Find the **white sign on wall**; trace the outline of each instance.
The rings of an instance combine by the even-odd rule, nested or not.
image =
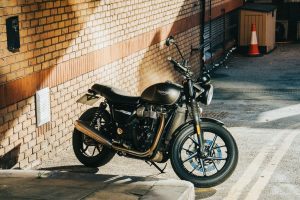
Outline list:
[[[37,122],[37,126],[40,126],[48,122],[50,122],[51,118],[50,105],[50,92],[49,88],[45,88],[36,92],[36,112]]]

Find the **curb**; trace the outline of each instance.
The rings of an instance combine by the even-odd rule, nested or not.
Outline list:
[[[49,171],[43,171],[45,170],[40,171],[36,170],[0,170],[0,178],[35,178],[33,177],[38,178],[42,176],[40,175],[44,175],[42,177],[46,178],[50,176],[53,172]]]
[[[144,177],[122,176],[117,176],[109,175],[76,173],[55,171],[39,170],[0,170],[0,178],[4,183],[6,178],[18,178],[21,180],[31,179],[30,183],[35,187],[39,187],[38,182],[43,181],[48,182],[47,179],[52,182],[55,181],[66,181],[66,184],[62,186],[62,190],[70,187],[67,182],[71,180],[79,185],[83,182],[89,182],[92,188],[94,187],[93,191],[88,194],[85,199],[103,199],[109,195],[110,199],[128,199],[130,196],[130,199],[153,200],[167,200],[171,199],[178,200],[194,200],[195,196],[194,185],[191,183],[186,181],[169,179],[161,179]],[[7,199],[15,197],[16,196],[3,196]],[[12,189],[16,185],[11,185]],[[2,197],[0,191],[0,200]],[[84,187],[83,190],[88,187]],[[21,195],[16,197],[22,197]]]

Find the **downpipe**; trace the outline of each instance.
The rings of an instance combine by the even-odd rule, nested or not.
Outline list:
[[[164,129],[165,123],[165,116],[161,115],[160,119],[160,123],[156,136],[152,145],[147,151],[143,152],[136,151],[124,148],[112,143],[110,139],[106,137],[98,131],[91,127],[86,123],[78,119],[75,123],[75,128],[82,133],[88,136],[96,141],[101,144],[116,151],[129,154],[133,156],[144,158],[152,155],[158,144]]]

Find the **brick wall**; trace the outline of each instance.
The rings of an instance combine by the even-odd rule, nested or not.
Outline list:
[[[139,0],[103,0],[99,1],[85,0],[78,1],[72,0],[65,1],[27,0],[10,1],[4,0],[0,2],[0,125],[0,168],[8,168],[13,166],[23,168],[30,168],[62,151],[71,145],[71,135],[73,128],[73,123],[87,107],[76,103],[76,99],[83,95],[93,83],[103,83],[124,89],[133,95],[137,95],[149,85],[166,80],[179,81],[179,77],[165,59],[169,56],[178,57],[174,49],[170,49],[164,46],[164,40],[171,33],[175,35],[186,56],[190,55],[190,48],[192,44],[199,44],[199,9],[198,0]],[[35,106],[34,95],[35,91],[45,87],[50,87],[51,109],[51,122],[41,127],[36,126]],[[16,53],[9,52],[6,47],[6,41],[5,18],[15,15],[19,15],[21,46],[20,51]],[[190,60],[195,72],[199,72],[199,55],[193,55]],[[216,0],[213,6],[220,5],[221,1]]]
[[[177,19],[184,18],[199,10],[200,9],[192,5],[198,1],[192,0],[185,1],[183,0],[176,1],[154,0],[143,0],[138,3],[134,0],[104,1],[94,1],[90,0],[76,1],[50,1],[34,0],[28,1],[22,0],[18,1],[7,1],[8,6],[3,2],[3,7],[0,11],[1,21],[1,49],[0,58],[2,61],[0,69],[1,73],[0,83],[13,80],[40,70],[55,66],[59,63],[84,55],[112,44],[132,38],[138,35],[155,29],[173,22]],[[6,50],[5,21],[5,17],[18,15],[20,23],[21,48],[19,53],[12,54]]]

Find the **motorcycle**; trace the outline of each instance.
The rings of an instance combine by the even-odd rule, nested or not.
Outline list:
[[[130,96],[114,87],[98,84],[94,84],[83,97],[79,99],[79,102],[90,105],[94,104],[101,96],[104,100],[100,103],[99,107],[93,107],[84,112],[76,122],[72,138],[74,152],[78,160],[86,166],[91,167],[103,166],[111,160],[116,153],[121,156],[145,160],[148,164],[153,165],[161,172],[165,171],[155,163],[166,163],[170,158],[172,167],[179,178],[192,182],[197,187],[211,187],[219,184],[226,180],[233,172],[238,162],[238,149],[234,139],[222,122],[215,119],[202,117],[200,103],[209,105],[213,96],[213,87],[210,83],[210,77],[206,75],[197,80],[192,79],[193,74],[173,37],[169,37],[166,42],[167,46],[175,45],[182,58],[183,62],[178,62],[172,58],[167,58],[184,78],[182,85],[170,82],[158,83],[146,88],[139,97]]]

